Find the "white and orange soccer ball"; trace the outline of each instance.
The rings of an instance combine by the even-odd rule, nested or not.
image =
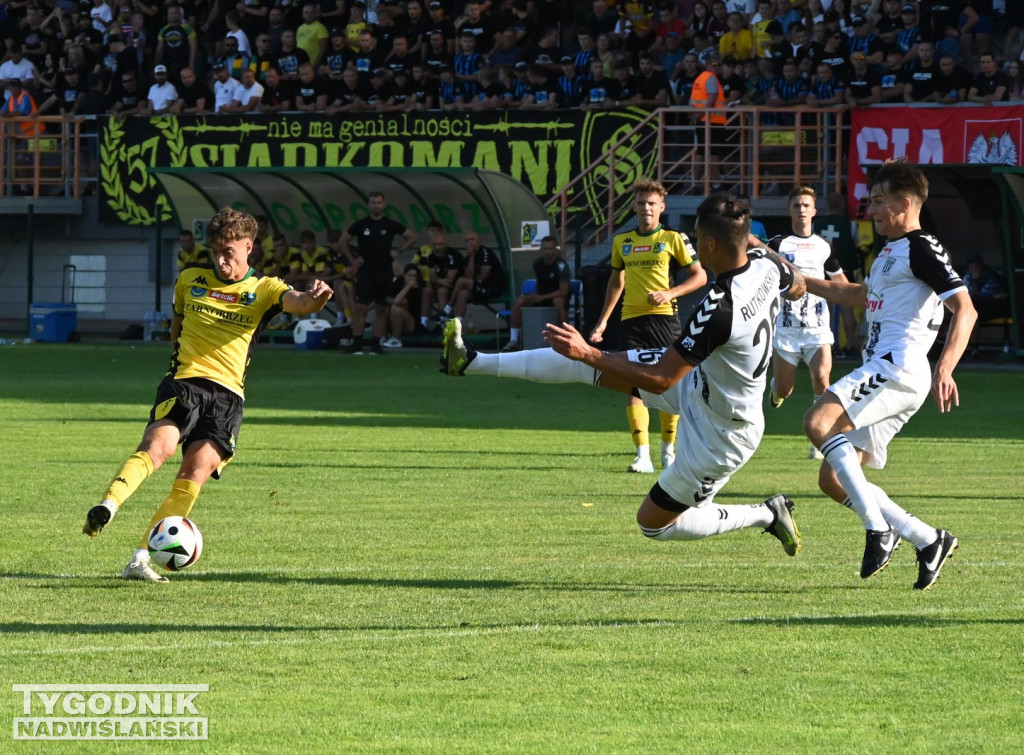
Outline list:
[[[189,519],[178,516],[171,516],[163,519],[156,524],[151,531],[148,540],[148,545],[151,561],[171,571],[178,571],[194,565],[201,555],[203,544],[203,538],[197,526]]]

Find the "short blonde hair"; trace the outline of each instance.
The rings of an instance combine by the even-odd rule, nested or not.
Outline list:
[[[662,198],[668,194],[668,190],[660,183],[648,177],[643,177],[634,182],[631,188],[632,192],[636,194],[647,193],[658,193]]]

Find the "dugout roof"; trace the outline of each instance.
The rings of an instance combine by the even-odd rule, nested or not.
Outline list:
[[[441,220],[449,235],[449,242],[454,248],[463,246],[461,234],[475,229],[484,244],[499,251],[508,264],[512,248],[521,246],[522,224],[548,218],[541,201],[522,183],[502,173],[473,169],[381,169],[359,168],[332,169],[288,168],[150,168],[169,197],[176,222],[183,227],[192,227],[195,221],[207,219],[225,205],[268,216],[273,232],[284,232],[294,244],[299,230],[312,229],[323,244],[323,232],[332,227],[342,230],[367,213],[366,204],[370,191],[382,191],[388,203],[387,214],[420,234],[431,220]]]

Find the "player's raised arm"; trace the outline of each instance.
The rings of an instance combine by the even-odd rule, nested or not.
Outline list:
[[[282,306],[284,311],[294,314],[311,314],[322,309],[333,296],[333,289],[321,279],[315,279],[311,284],[308,292],[301,292],[293,290],[286,292],[282,298]]]

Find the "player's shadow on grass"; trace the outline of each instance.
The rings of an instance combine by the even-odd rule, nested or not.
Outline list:
[[[733,619],[731,623],[739,624],[768,625],[781,627],[792,626],[834,626],[852,628],[951,626],[976,624],[1017,625],[1024,624],[1024,619],[1002,618],[949,618],[932,616],[882,614],[878,615],[863,615],[807,617],[780,617],[770,618],[764,617]]]

